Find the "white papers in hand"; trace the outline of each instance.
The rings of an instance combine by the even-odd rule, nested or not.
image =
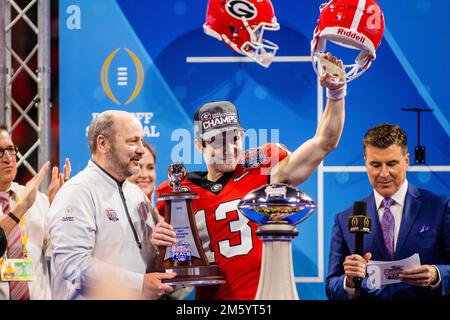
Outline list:
[[[367,285],[369,289],[377,289],[384,285],[399,283],[401,282],[399,276],[399,275],[403,270],[413,268],[420,266],[420,259],[419,254],[416,253],[410,257],[405,259],[394,261],[369,261],[367,265],[367,269],[368,277]]]

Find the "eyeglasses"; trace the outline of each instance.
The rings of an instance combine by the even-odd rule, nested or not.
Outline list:
[[[15,146],[9,146],[5,148],[0,148],[0,158],[3,158],[6,150],[10,156],[15,156],[17,154],[18,150],[17,146],[13,145]]]

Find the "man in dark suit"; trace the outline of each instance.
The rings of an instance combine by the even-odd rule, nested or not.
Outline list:
[[[382,124],[372,128],[366,133],[363,143],[366,168],[369,180],[374,190],[365,200],[367,205],[368,216],[372,218],[372,232],[364,237],[364,256],[352,254],[354,247],[354,235],[348,232],[348,217],[354,212],[352,207],[336,216],[333,228],[329,258],[329,267],[326,283],[326,294],[331,299],[352,299],[355,295],[354,277],[363,278],[360,299],[412,299],[438,297],[442,295],[450,294],[450,199],[416,187],[408,183],[406,175],[409,164],[409,157],[406,134],[398,125]],[[407,258],[418,252],[422,266],[405,270],[400,275],[401,283],[382,286],[376,290],[367,288],[366,265],[370,259],[387,261]]]

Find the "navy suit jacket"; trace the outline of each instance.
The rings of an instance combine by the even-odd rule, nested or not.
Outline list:
[[[435,265],[439,270],[441,278],[441,286],[436,289],[418,287],[402,283],[383,286],[379,289],[367,289],[367,276],[363,281],[360,299],[406,299],[429,298],[450,294],[450,198],[437,195],[429,191],[417,188],[410,184],[406,195],[399,233],[394,256],[392,260],[397,260],[407,258],[417,252],[420,256],[421,264]],[[326,292],[329,299],[348,299],[343,287],[344,275],[343,263],[346,257],[354,252],[354,234],[348,233],[348,218],[354,212],[352,207],[336,215],[332,235],[329,257],[329,267],[326,282]],[[386,261],[390,260],[383,240],[382,233],[373,193],[366,198],[368,216],[372,218],[372,227],[371,234],[364,235],[364,253],[371,252],[373,260],[379,260]]]

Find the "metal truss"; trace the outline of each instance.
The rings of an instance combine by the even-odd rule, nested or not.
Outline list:
[[[33,176],[44,163],[50,159],[50,81],[50,0],[0,0],[0,121],[6,125],[11,134],[21,125],[26,128],[25,132],[36,133],[28,135],[34,139],[26,151],[19,144],[18,167],[23,165]],[[24,102],[17,98],[23,88],[23,80],[20,88],[17,79],[27,77],[26,83],[33,83],[25,89],[32,90],[33,98],[29,101]],[[30,163],[30,159],[37,151],[37,168]],[[46,189],[49,182],[49,176],[42,184],[41,189]],[[20,51],[13,47],[13,43],[27,44],[21,46]]]

